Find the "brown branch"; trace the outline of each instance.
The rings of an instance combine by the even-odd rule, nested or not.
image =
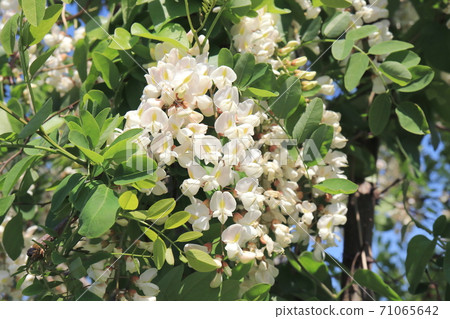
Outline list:
[[[448,132],[450,132],[450,128],[448,128],[439,123],[437,123],[435,124],[436,128],[438,128],[440,130]]]
[[[45,120],[44,123],[48,121],[54,117],[62,113],[67,110],[72,110],[75,106],[76,105],[81,101],[79,100],[78,100],[74,102],[58,111],[54,113]]]

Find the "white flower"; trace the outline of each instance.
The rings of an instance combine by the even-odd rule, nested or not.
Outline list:
[[[183,194],[189,197],[194,196],[197,194],[201,186],[201,181],[197,179],[193,179],[192,178],[184,180],[180,187],[181,190]]]
[[[93,264],[87,269],[87,273],[89,277],[90,277],[95,281],[102,282],[106,282],[111,274],[111,271],[108,267],[105,271],[105,263],[104,261],[100,261],[94,264]]]
[[[243,230],[243,229],[242,225],[238,224],[233,224],[224,230],[221,237],[222,241],[226,244],[225,248],[227,252],[227,256],[232,260],[236,258],[242,251],[241,247],[240,246],[241,234]]]
[[[194,203],[186,207],[185,210],[191,214],[189,221],[193,225],[193,230],[201,232],[209,230],[209,222],[211,218],[210,211],[208,207],[201,201],[196,199]]]
[[[237,77],[234,71],[230,68],[226,66],[220,66],[211,73],[211,77],[214,83],[217,87],[217,88],[221,89],[227,86],[231,86],[233,81],[234,82],[237,78]]]
[[[206,164],[211,163],[217,163],[222,154],[221,153],[222,146],[220,140],[213,136],[207,135],[196,135],[193,139],[193,149],[194,155],[198,157],[199,159],[204,160]]]
[[[145,296],[149,297],[156,296],[159,292],[159,287],[151,282],[156,276],[157,274],[157,269],[155,268],[150,268],[141,274],[139,278],[135,283],[138,288],[143,292]]]
[[[234,198],[231,193],[227,192],[216,191],[211,198],[210,207],[213,212],[213,217],[218,218],[221,223],[224,224],[228,217],[232,217],[232,213],[236,208],[236,202]]]
[[[161,108],[155,107],[151,107],[144,111],[141,116],[141,125],[146,129],[153,135],[166,128],[168,122],[168,118],[165,112],[160,109]]]
[[[236,112],[237,110],[237,106],[239,102],[239,96],[238,89],[235,87],[227,86],[223,88],[218,90],[214,95],[214,103],[220,111],[225,112]]]

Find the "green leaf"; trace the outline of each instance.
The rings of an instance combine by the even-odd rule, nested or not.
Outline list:
[[[164,226],[165,229],[173,229],[179,227],[183,225],[190,219],[191,215],[189,212],[184,211],[180,211],[180,212],[175,213],[168,218],[165,223]]]
[[[154,243],[153,250],[153,259],[155,263],[155,265],[157,269],[161,269],[164,264],[165,260],[166,249],[167,249],[165,242],[160,238],[157,238]]]
[[[386,284],[380,276],[369,270],[363,269],[358,269],[354,275],[354,279],[358,284],[371,290],[372,290],[379,295],[387,298],[392,301],[400,301],[402,300],[398,294],[388,285]]]
[[[78,184],[83,180],[83,176],[81,174],[77,173],[75,174],[69,175],[64,178],[59,184],[55,190],[55,191],[52,197],[51,211],[55,211],[61,206],[65,199]]]
[[[70,274],[75,278],[77,279],[81,279],[81,278],[86,276],[87,274],[87,272],[82,262],[80,257],[78,257],[72,261],[69,265]]]
[[[411,51],[407,50],[403,51],[395,52],[386,57],[385,61],[393,61],[401,63],[403,65],[408,68],[418,65],[421,59],[417,54]]]
[[[23,232],[23,226],[22,213],[18,213],[16,216],[11,219],[5,226],[2,239],[2,243],[5,250],[8,255],[12,260],[16,260],[20,255],[24,246],[24,240],[22,230]]]
[[[3,48],[8,55],[10,55],[14,52],[15,42],[17,30],[18,23],[17,23],[19,15],[20,14],[16,13],[6,21],[6,22],[1,30],[0,35],[0,41],[3,47]]]
[[[219,268],[211,256],[207,253],[203,251],[195,249],[191,249],[186,252],[186,257],[188,260],[190,266],[194,269],[199,272],[210,272],[215,270]]]
[[[211,280],[214,278],[215,274],[214,272],[194,272],[185,278],[182,282],[182,286],[179,292],[179,296],[178,300],[187,301],[217,301],[220,290],[219,288],[211,288],[210,285]]]
[[[71,130],[68,135],[68,138],[71,143],[78,147],[90,148],[89,142],[85,135],[79,131],[71,128]],[[69,126],[75,127],[77,127],[76,126],[72,124]]]
[[[121,194],[121,196],[119,198],[119,204],[122,209],[127,210],[134,210],[138,207],[139,203],[138,199],[135,193],[131,191],[126,191],[125,193]]]
[[[87,57],[88,51],[87,42],[85,39],[81,39],[75,43],[75,49],[73,55],[73,62],[76,67],[77,70],[80,78],[83,82],[86,80],[87,76]],[[83,99],[84,101],[84,96]]]
[[[444,268],[444,273],[447,283],[450,283],[450,242],[447,242],[445,254],[444,259],[443,270]]]
[[[245,90],[249,92],[253,95],[252,96],[263,98],[277,97],[279,95],[278,92],[273,92],[266,90],[251,87],[247,87],[247,90]]]
[[[181,288],[182,277],[185,265],[181,264],[169,270],[162,278],[158,283],[158,287],[160,288],[160,292],[158,295],[158,300],[166,301],[169,300],[174,300]]]
[[[384,130],[389,121],[391,112],[391,100],[389,94],[382,94],[376,96],[371,105],[369,111],[368,119],[369,123],[369,127],[372,133],[376,136],[381,134]]]
[[[338,40],[333,43],[331,49],[333,57],[337,60],[344,60],[351,52],[353,48],[354,43],[353,40],[349,39],[341,39],[343,40]]]
[[[438,217],[433,224],[433,234],[435,237],[442,236],[445,232],[445,231],[447,224],[447,217],[444,215],[442,215]]]
[[[153,242],[157,240],[158,238],[158,234],[149,228],[145,228],[143,227],[141,228],[145,236],[151,240]]]
[[[326,37],[331,38],[336,38],[342,35],[348,27],[351,22],[351,15],[347,12],[336,12],[333,16],[324,23],[322,27],[322,32]]]
[[[250,79],[252,75],[255,64],[255,59],[253,54],[249,53],[245,53],[241,55],[240,56],[238,60],[237,60],[235,65],[234,68],[237,78],[235,82],[234,83],[237,87],[242,88],[247,84]]]
[[[176,23],[167,23],[157,34],[158,36],[162,38],[172,39],[183,46],[184,47],[189,47],[189,41],[186,32],[182,26],[180,24]]]
[[[95,238],[100,236],[110,229],[115,222],[116,218],[116,213],[119,207],[119,202],[112,189],[101,183],[94,191],[85,204],[80,214],[80,218],[81,226],[78,232],[81,235],[90,238]]]
[[[204,235],[200,232],[196,231],[190,231],[180,235],[177,239],[176,242],[189,242],[199,238],[203,236]]]
[[[39,43],[44,37],[51,29],[56,22],[60,15],[62,10],[62,4],[55,4],[50,6],[46,9],[44,14],[43,19],[38,26],[30,25],[30,32],[32,36],[32,41],[29,45],[33,45]],[[34,0],[30,0],[28,1],[34,2]],[[44,9],[41,10],[44,12]]]
[[[271,287],[269,284],[261,283],[255,285],[244,293],[243,298],[244,299],[250,301],[260,301],[265,300],[269,293]]]
[[[316,17],[318,18],[307,20],[302,24],[300,32],[301,38],[303,42],[308,42],[314,40],[318,35],[322,24],[322,20],[320,16]]]
[[[128,50],[132,48],[130,41],[132,39],[131,35],[128,31],[123,28],[120,28],[120,27],[115,29],[114,34],[109,45],[109,49],[110,48],[118,50]]]
[[[267,12],[271,13],[280,14],[286,14],[291,12],[292,11],[286,8],[280,8],[276,7],[275,2],[275,0],[263,0],[265,1],[261,1],[261,3],[255,7],[252,7],[253,10],[257,10],[265,6],[266,6],[266,8]],[[239,3],[244,1],[238,0],[233,1],[236,3]],[[251,4],[255,3],[253,2],[255,1],[251,1]]]
[[[218,66],[223,66],[221,65],[227,66],[231,68],[233,68],[233,56],[230,50],[226,48],[222,48],[219,52],[218,57]]]
[[[26,296],[33,296],[37,295],[46,291],[46,288],[41,280],[35,280],[31,285],[25,288],[22,292],[23,295]]]
[[[137,168],[129,166],[130,161],[125,162],[127,163],[122,163],[119,167],[115,174],[114,184],[119,185],[130,185],[141,181],[152,182],[153,186],[145,188],[150,188],[154,186],[157,180],[156,174],[149,174],[145,167],[137,169]]]
[[[21,6],[24,13],[29,23],[34,26],[38,26],[44,17],[46,2],[45,0],[22,0]]]
[[[269,100],[269,107],[277,117],[286,118],[291,111],[299,104],[302,92],[300,80],[296,76],[291,76],[285,80],[277,90],[282,93],[277,97]]]
[[[114,89],[118,87],[120,75],[116,65],[108,58],[102,54],[97,52],[93,52],[92,56],[93,58],[94,64],[98,71],[102,74],[102,77],[109,89]]]
[[[292,134],[293,138],[297,139],[299,144],[303,143],[306,139],[310,137],[313,132],[319,127],[322,118],[323,112],[323,101],[319,98],[315,98],[308,104],[305,111],[295,125]]]
[[[411,43],[395,40],[389,40],[391,41],[386,41],[379,43],[375,45],[370,48],[368,53],[371,54],[376,55],[380,55],[389,54],[395,52],[406,50],[414,47]]]
[[[171,213],[174,209],[176,204],[175,200],[172,198],[167,198],[169,199],[164,199],[160,200],[151,206],[148,210],[148,219],[159,219],[166,216]]]
[[[104,161],[104,157],[101,155],[87,148],[77,145],[78,148],[82,151],[85,156],[95,164],[102,164]]]
[[[155,34],[151,34],[145,27],[138,23],[134,23],[131,27],[131,34],[137,36],[146,38],[162,42],[167,42],[184,51],[187,51],[188,49],[187,47],[175,40],[167,37],[160,36]]]
[[[311,138],[307,140],[303,148],[303,152],[302,159],[308,166],[312,166],[318,163],[322,162],[323,157],[325,157],[329,150],[331,145],[334,133],[334,130],[332,126],[322,124],[312,133]]]
[[[29,169],[32,164],[39,156],[28,156],[23,158],[12,167],[8,173],[7,173],[3,183],[3,187],[2,190],[4,195],[5,195],[9,194],[18,180],[27,169]]]
[[[235,280],[239,280],[245,277],[251,269],[254,263],[253,259],[252,261],[251,261],[247,263],[243,263],[241,262],[236,265],[232,270],[232,275],[230,278],[230,279]]]
[[[411,239],[408,245],[406,263],[405,261],[406,275],[407,279],[410,284],[410,292],[414,293],[416,289],[419,284],[422,277],[424,275],[427,264],[431,258],[433,256],[436,244],[436,240],[432,241],[422,235],[417,235]]]
[[[326,193],[333,194],[351,194],[355,193],[358,189],[358,185],[346,179],[338,178],[330,178],[332,179],[327,179],[319,184],[313,186],[313,187],[322,191]]]
[[[353,4],[351,0],[318,0],[324,5],[333,8],[346,8]]]
[[[53,104],[52,98],[49,98],[42,106],[39,110],[22,130],[19,135],[18,138],[23,139],[35,133],[40,127],[52,112]]]
[[[165,259],[167,263],[168,264],[173,266],[175,263],[175,261],[172,249],[170,246],[169,248],[167,248],[165,255]]]
[[[379,70],[387,77],[394,82],[402,86],[405,86],[411,80],[412,76],[408,69],[405,66],[398,62],[392,61],[387,61],[383,63],[379,66]]]
[[[355,41],[362,39],[367,37],[375,32],[378,32],[378,28],[374,25],[364,25],[360,27],[349,31],[348,31],[346,35],[346,39],[349,39]]]
[[[424,113],[418,105],[411,102],[402,102],[395,110],[399,120],[400,125],[406,130],[414,134],[423,135],[429,133],[429,129],[427,121]]]
[[[57,47],[54,47],[48,50],[44,53],[36,58],[36,59],[31,65],[29,71],[32,78],[39,69],[47,60],[52,54],[56,48]]]
[[[351,91],[357,87],[369,64],[369,59],[366,54],[360,53],[356,53],[351,55],[344,78],[344,85],[347,91]]]
[[[9,210],[15,198],[15,194],[11,195],[9,195],[2,198],[0,198],[0,223],[0,225],[3,219],[1,217],[5,215]]]
[[[405,86],[398,89],[399,92],[413,92],[418,91],[429,85],[433,79],[435,74],[433,70],[429,66],[417,65],[409,68],[409,72],[411,73],[412,77],[411,81]]]
[[[298,260],[304,268],[300,270],[304,273],[305,270],[318,279],[328,287],[331,288],[332,284],[331,283],[331,279],[328,267],[323,261],[319,261],[315,260],[312,252],[305,251],[301,253],[302,254],[298,257]]]
[[[91,145],[95,148],[99,140],[100,136],[100,129],[97,123],[97,122],[93,116],[90,112],[86,110],[82,110],[81,112],[80,110],[80,117],[81,119],[83,132],[86,137],[91,141]]]

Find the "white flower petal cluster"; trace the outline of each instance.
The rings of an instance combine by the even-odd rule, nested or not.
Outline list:
[[[248,52],[254,54],[255,58],[257,62],[266,62],[271,64],[274,70],[278,69],[281,65],[273,56],[277,47],[277,43],[282,40],[276,25],[280,17],[276,14],[269,13],[265,7],[263,7],[257,11],[258,15],[257,17],[243,17],[240,22],[232,27],[231,32],[233,39],[233,44],[237,51],[243,53]]]
[[[74,49],[74,44],[85,36],[85,30],[83,26],[75,30],[73,37],[68,36],[59,26],[54,25],[49,34],[45,35],[43,40],[44,44],[50,48],[57,46],[57,47],[45,63],[45,67],[49,69],[46,75],[45,83],[54,87],[56,91],[63,95],[71,90],[75,86],[80,86],[81,84],[77,70],[74,70],[71,75],[69,67],[65,67],[70,54]]]
[[[306,19],[315,19],[320,14],[321,10],[321,8],[319,7],[314,7],[312,4],[311,0],[296,0],[296,1],[301,7],[304,11],[304,12]]]
[[[267,102],[240,98],[237,88],[233,86],[236,76],[233,70],[225,66],[215,67],[208,64],[205,55],[195,57],[172,48],[151,68],[146,76],[147,81],[138,110],[127,112],[125,129],[142,128],[144,133],[137,140],[143,151],[156,160],[161,171],[176,162],[187,171],[189,177],[179,183],[182,193],[189,198],[191,203],[184,209],[192,215],[189,221],[194,231],[208,232],[211,223],[221,223],[223,231],[221,235],[226,255],[230,261],[246,263],[255,261],[251,271],[245,282],[263,282],[272,284],[278,272],[271,259],[293,243],[303,241],[307,243],[314,234],[309,228],[314,224],[326,220],[329,211],[322,207],[318,209],[314,203],[314,198],[302,200],[303,195],[298,182],[309,174],[315,184],[327,178],[344,177],[341,168],[347,165],[346,156],[338,151],[330,151],[321,165],[311,166],[307,171],[300,158],[293,159],[283,145],[289,142],[289,138],[279,125],[274,125],[262,106]],[[346,140],[340,132],[340,114],[325,110],[322,122],[334,128],[333,148],[345,147]],[[321,241],[324,245],[331,246],[335,245],[334,227],[344,224],[342,219],[334,218],[330,225],[328,223],[316,233],[315,242]],[[194,244],[186,244],[183,250],[196,249],[208,252],[208,247]],[[223,269],[210,284],[214,286],[221,283]],[[340,203],[345,197],[334,196],[329,203]],[[204,201],[199,199],[205,193],[208,199]],[[316,191],[315,196],[323,195]]]

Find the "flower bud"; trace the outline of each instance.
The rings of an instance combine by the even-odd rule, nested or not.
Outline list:
[[[232,271],[228,264],[226,262],[222,262],[223,267],[223,271],[228,277],[232,276]]]
[[[291,66],[300,67],[306,64],[308,60],[307,59],[304,55],[303,57],[300,57],[295,59],[291,61]]]
[[[212,281],[210,282],[210,286],[211,288],[215,288],[219,287],[222,283],[223,279],[222,277],[222,273],[218,272],[216,272],[216,274]]]

